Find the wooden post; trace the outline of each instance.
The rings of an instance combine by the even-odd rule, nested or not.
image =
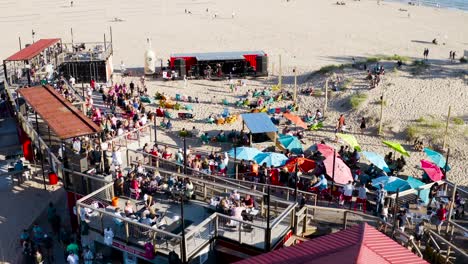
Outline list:
[[[279,55],[279,73],[278,86],[281,91],[282,88],[282,72],[281,59],[281,55]]]
[[[328,84],[329,80],[327,77],[325,84],[325,103],[323,111],[323,117],[325,117],[328,104]]]
[[[294,88],[293,105],[296,106],[297,104],[297,69],[295,68],[293,69],[294,75]]]
[[[380,116],[379,125],[378,134],[380,135],[382,134],[383,120],[383,116],[384,100],[384,90],[382,89],[381,102]]]
[[[273,61],[272,64],[271,76],[274,76],[274,65],[275,65]]]
[[[23,49],[22,48],[22,46],[21,37],[18,37],[19,43],[19,50]]]
[[[455,183],[455,184],[452,191],[452,198],[449,204],[450,204],[448,215],[447,226],[446,230],[446,234],[450,233],[449,232],[449,229],[451,218],[453,211],[453,209],[455,201],[455,196],[458,184]]]
[[[446,145],[446,141],[447,137],[448,129],[450,118],[451,110],[451,106],[449,106],[448,114],[447,117],[445,130],[443,142],[443,148],[441,149],[445,149]]]
[[[70,31],[71,29],[71,37],[72,51],[73,49],[74,40],[73,35],[73,30],[71,27]]]

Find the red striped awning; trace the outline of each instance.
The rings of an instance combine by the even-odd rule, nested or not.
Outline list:
[[[394,264],[403,263],[421,264],[427,262],[400,245],[368,224],[364,223],[339,232],[324,236],[289,247],[281,249],[237,262],[236,264],[312,264],[327,264],[338,263],[342,264],[361,263],[390,263]]]
[[[59,42],[62,39],[56,38],[52,39],[41,39],[25,48],[12,55],[5,60],[6,61],[20,61],[29,60],[40,54],[41,52]]]

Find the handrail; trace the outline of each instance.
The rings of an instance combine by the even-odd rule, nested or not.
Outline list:
[[[79,203],[83,202],[83,201],[91,198],[98,193],[102,192],[109,188],[113,188],[113,183],[108,183],[110,184],[105,185],[98,189],[83,197],[76,202]]]
[[[138,128],[133,128],[133,129],[129,131],[124,133],[125,134],[120,135],[106,141],[104,142],[107,143],[111,143],[117,140],[124,139],[129,135],[134,133],[136,132],[140,132],[144,129],[151,126],[150,122]]]
[[[458,228],[462,230],[467,233],[468,233],[468,229],[462,226],[455,222],[451,219],[449,219],[448,222],[452,225],[453,225]]]
[[[295,209],[298,204],[296,203],[292,203],[294,204],[289,205],[287,209],[282,212],[279,216],[274,219],[273,223],[271,223],[271,229],[275,228],[279,223],[285,219],[291,212],[291,211]]]
[[[459,187],[458,186],[457,191],[463,192],[465,195],[468,195],[468,191]],[[449,181],[442,181],[444,182],[453,188],[454,186],[455,188],[455,184]]]
[[[428,230],[429,234],[430,232],[430,238],[431,236],[432,235],[443,241],[445,243],[451,247],[456,251],[460,253],[466,258],[468,258],[468,253],[464,250],[459,248],[452,243],[441,236],[432,230]],[[436,245],[440,252],[440,247],[436,244]]]
[[[108,181],[104,179],[101,179],[91,175],[82,173],[65,168],[63,168],[63,171],[67,172],[84,177],[97,181],[99,181],[105,183],[113,183],[113,181]]]

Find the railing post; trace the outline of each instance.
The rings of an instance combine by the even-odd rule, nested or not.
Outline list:
[[[343,225],[345,230],[347,227],[347,223],[348,211],[345,211],[344,214]]]
[[[126,241],[128,244],[129,240],[129,229],[128,222],[125,222],[125,229]]]
[[[214,237],[217,238],[218,236],[219,220],[219,218],[216,214],[215,223]]]
[[[129,155],[129,150],[127,147],[126,152],[127,167],[128,165],[130,168]]]
[[[241,233],[242,235],[242,230],[241,226],[242,228],[242,223],[240,222],[238,222],[239,230],[238,241],[239,239],[239,244],[242,244],[242,236]]]
[[[138,147],[140,147],[141,146],[140,141],[140,131],[138,128],[136,132],[137,133]]]
[[[101,231],[103,234],[104,228],[103,217],[103,213],[100,213],[100,217]]]
[[[205,200],[207,197],[207,190],[205,182],[203,185],[203,196]]]
[[[307,209],[306,207],[303,221],[302,230],[302,237],[304,237],[304,235],[307,231],[307,225],[308,207]]]

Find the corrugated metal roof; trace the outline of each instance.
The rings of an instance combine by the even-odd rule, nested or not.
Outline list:
[[[266,54],[262,51],[234,51],[232,52],[219,52],[197,53],[184,53],[172,54],[171,57],[194,57],[199,61],[208,61],[229,60],[241,60],[245,59],[243,55],[256,55],[263,56]]]
[[[268,115],[264,113],[248,113],[246,114],[241,114],[243,121],[247,127],[251,132],[252,133],[259,133],[276,132],[279,130],[278,129],[273,123]]]
[[[69,102],[56,92],[54,88],[48,85],[17,89],[18,92],[27,102],[40,116],[55,133],[60,139],[65,139],[87,135],[94,134],[102,131],[102,129],[88,118]]]
[[[420,258],[388,237],[367,224],[363,223],[342,231],[321,237],[293,246],[271,252],[237,262],[235,264],[289,264],[293,263],[298,264],[322,264],[343,263],[341,264],[362,263],[410,263],[414,264],[427,263],[426,261]]]
[[[33,58],[39,54],[44,50],[60,41],[62,39],[56,38],[52,39],[41,39],[36,42],[12,55],[5,60],[6,61],[20,61],[29,60]]]

